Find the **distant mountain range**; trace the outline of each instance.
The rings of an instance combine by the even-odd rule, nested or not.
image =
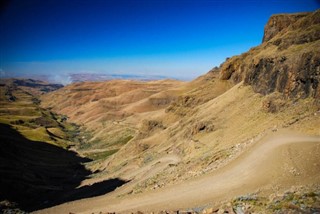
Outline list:
[[[76,82],[95,81],[101,81],[115,79],[123,79],[142,80],[144,81],[153,80],[168,79],[169,77],[157,75],[146,75],[126,74],[111,74],[91,73],[76,73],[74,74],[69,74],[69,75],[71,82]]]
[[[158,75],[151,75],[129,74],[115,74],[95,73],[73,73],[69,74],[38,74],[40,75],[34,74],[25,74],[21,75],[5,76],[5,78],[21,78],[34,79],[53,83],[57,83],[65,85],[77,82],[94,82],[110,80],[117,79],[127,79],[134,80],[147,81],[151,80],[172,79],[171,77]]]

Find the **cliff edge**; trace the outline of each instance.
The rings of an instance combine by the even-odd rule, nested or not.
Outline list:
[[[263,40],[262,44],[238,56],[234,56],[223,63],[220,67],[220,79],[225,80],[231,80],[236,83],[241,81],[252,86],[254,91],[265,95],[276,91],[282,93],[285,97],[294,98],[301,98],[312,97],[318,99],[320,98],[320,89],[319,85],[320,79],[320,9],[312,13],[304,13],[272,16],[265,27]]]

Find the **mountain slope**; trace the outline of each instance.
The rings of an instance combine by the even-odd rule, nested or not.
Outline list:
[[[92,132],[92,137],[84,136],[87,141],[78,150],[84,154],[99,154],[105,152],[116,151],[111,155],[100,158],[89,166],[94,170],[100,170],[95,176],[82,182],[83,186],[116,177],[131,181],[111,194],[97,198],[60,206],[42,212],[88,211],[130,211],[130,206],[134,209],[160,210],[165,206],[174,209],[184,209],[204,204],[210,201],[232,200],[233,197],[245,194],[269,194],[273,191],[279,193],[298,186],[315,191],[319,191],[319,174],[318,170],[320,133],[319,83],[320,79],[319,41],[320,11],[310,13],[272,16],[265,28],[263,43],[247,52],[229,59],[218,68],[214,68],[206,74],[189,83],[161,82],[140,83],[128,81],[112,81],[104,83],[79,83],[43,96],[43,106],[68,115],[71,121],[81,123],[86,130]],[[227,192],[220,195],[210,191],[208,187],[211,182],[220,182],[224,184],[221,190]],[[289,133],[270,142],[263,139],[275,132]],[[297,147],[293,146],[292,133],[299,133],[304,135]],[[200,189],[188,192],[183,189],[189,185]],[[310,147],[302,144],[310,139],[315,143]],[[234,179],[233,175],[241,177],[249,173],[248,179]],[[228,192],[243,186],[247,186],[229,195]],[[236,160],[245,160],[241,171],[236,165],[244,162]],[[198,201],[191,195],[194,193],[203,200]],[[222,171],[230,175],[225,177],[218,175]],[[176,194],[187,199],[182,203]],[[111,201],[114,205],[105,205],[103,201]],[[201,186],[201,182],[207,178],[207,185]],[[251,168],[250,164],[255,161],[259,164]],[[283,161],[288,164],[289,170],[283,167]],[[306,165],[299,165],[303,160],[308,160]],[[200,195],[200,190],[207,191],[208,194]],[[270,174],[265,174],[264,167],[269,169]],[[98,105],[92,100],[99,99]],[[309,206],[318,206],[315,202]],[[233,181],[238,187],[232,186]],[[150,94],[145,94],[147,88]],[[280,153],[282,158],[276,158]]]

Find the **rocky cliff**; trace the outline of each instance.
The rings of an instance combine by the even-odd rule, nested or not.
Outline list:
[[[276,91],[282,93],[285,97],[296,98],[305,98],[310,96],[316,98],[320,98],[320,89],[319,85],[320,79],[320,9],[312,13],[302,13],[290,15],[275,15],[271,17],[265,27],[263,42],[261,45],[251,49],[247,52],[229,59],[220,66],[220,78],[224,80],[231,80],[236,83],[241,81],[252,86],[255,91],[265,95]]]
[[[310,14],[308,13],[299,13],[295,14],[284,14],[272,15],[268,21],[265,27],[264,32],[263,42],[266,42],[270,40],[281,31],[286,28],[290,25],[294,23],[298,20],[305,17],[306,16]]]

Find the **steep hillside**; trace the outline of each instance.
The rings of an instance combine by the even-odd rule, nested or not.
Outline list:
[[[89,166],[100,173],[82,182],[82,185],[91,184],[116,177],[131,181],[112,193],[101,197],[63,205],[42,212],[106,212],[119,211],[128,212],[141,210],[148,212],[166,209],[176,210],[192,208],[201,210],[214,204],[219,207],[219,212],[226,211],[221,204],[232,201],[227,209],[245,211],[249,208],[239,198],[255,195],[257,199],[249,199],[258,203],[249,205],[256,211],[272,212],[294,210],[306,212],[319,209],[319,182],[320,108],[319,104],[320,58],[320,12],[272,16],[266,26],[262,44],[240,55],[230,58],[219,67],[188,83],[168,81],[139,82],[131,81],[114,81],[98,83],[82,83],[74,84],[43,96],[43,106],[68,116],[70,120],[81,124],[87,132],[84,143],[76,149],[85,155],[99,158]],[[279,199],[278,207],[274,207],[272,193],[279,194],[288,191],[294,192],[299,186],[301,192],[295,197]],[[297,203],[292,202],[309,191],[313,192],[314,200],[310,202],[307,196]],[[267,139],[274,134],[272,140]],[[269,202],[271,208],[266,207]]]

